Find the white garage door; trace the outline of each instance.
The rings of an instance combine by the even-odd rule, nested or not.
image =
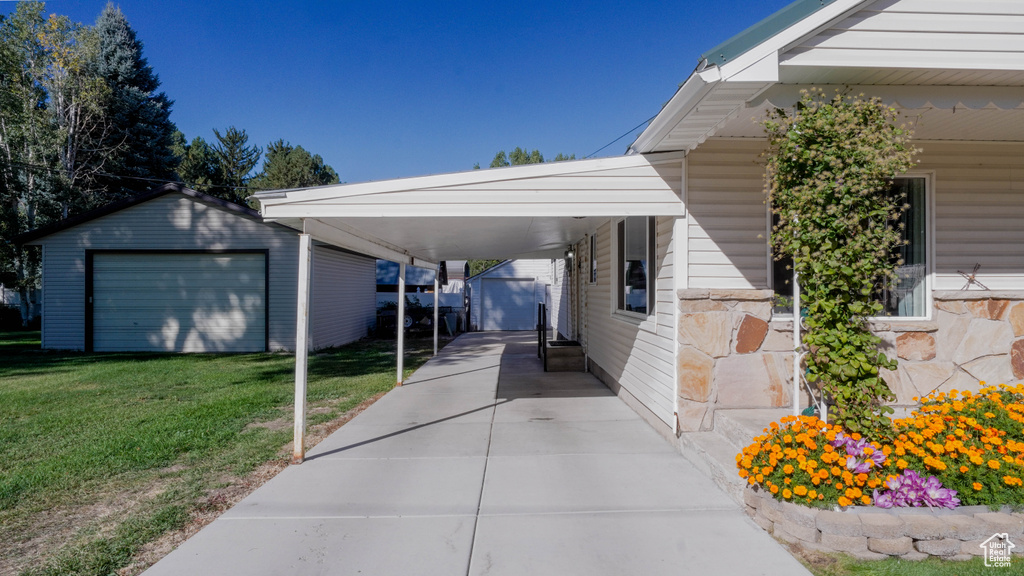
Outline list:
[[[482,319],[483,330],[534,330],[536,301],[534,280],[496,279],[486,279],[482,280]]]
[[[92,348],[96,351],[240,352],[266,350],[266,257],[264,253],[94,253],[92,257]]]

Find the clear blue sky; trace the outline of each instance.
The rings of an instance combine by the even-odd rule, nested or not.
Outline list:
[[[790,3],[786,0],[532,2],[429,2],[327,1],[125,0],[118,3],[145,45],[144,53],[162,81],[162,89],[175,101],[171,118],[189,139],[199,135],[212,140],[212,128],[243,127],[258,146],[282,138],[321,155],[348,183],[471,169],[477,161],[485,168],[499,149],[536,148],[550,159],[560,152],[585,157],[656,113],[696,66],[698,55]],[[52,0],[46,9],[92,24],[107,0]],[[604,150],[602,156],[622,154],[635,133]],[[0,13],[13,11],[14,2],[1,1]]]

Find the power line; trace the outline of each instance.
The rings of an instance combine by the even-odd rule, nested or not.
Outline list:
[[[652,121],[657,115],[657,114],[644,121],[639,124],[633,128],[607,144],[603,146],[594,152],[584,157],[584,159],[590,158],[632,133],[646,124]]]
[[[195,188],[199,185],[186,182],[166,179],[153,178],[122,175],[104,172],[94,172],[95,175],[104,176],[113,178],[134,180],[150,182],[159,184],[174,183],[179,183],[191,188]],[[43,170],[51,173],[60,172],[60,170],[49,166],[17,162],[10,162],[0,161],[2,165],[19,167],[32,169]],[[202,187],[208,188],[231,189],[238,189],[254,191],[259,191],[264,189],[247,186],[217,185],[215,184],[206,184]]]

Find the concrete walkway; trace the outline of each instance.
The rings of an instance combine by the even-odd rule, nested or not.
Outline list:
[[[147,576],[244,574],[509,575],[809,574],[792,556],[746,517],[742,510],[594,377],[581,373],[543,373],[531,333],[475,333],[460,337],[414,374],[405,387],[395,389],[309,452],[307,463],[286,469],[147,571]]]

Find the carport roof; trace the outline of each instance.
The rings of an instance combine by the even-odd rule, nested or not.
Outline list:
[[[685,213],[681,197],[683,153],[666,153],[550,163],[305,189],[256,193],[264,219],[305,231],[315,239],[387,260],[428,267],[442,260],[486,258],[497,259],[561,257],[567,246],[579,240],[597,225],[592,219],[626,216],[677,216]]]

